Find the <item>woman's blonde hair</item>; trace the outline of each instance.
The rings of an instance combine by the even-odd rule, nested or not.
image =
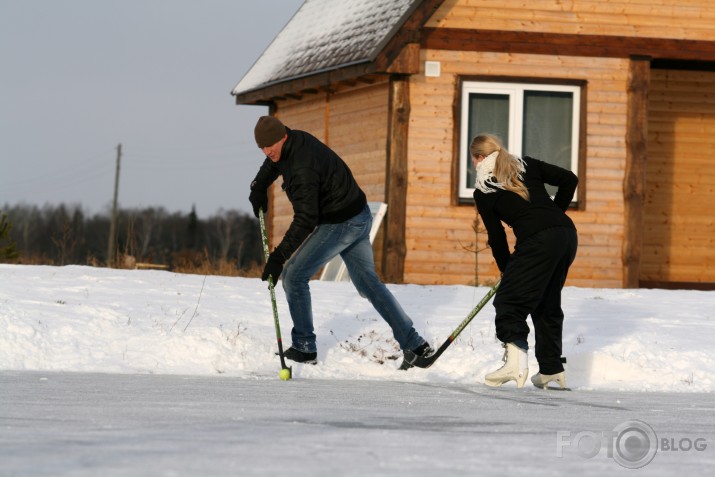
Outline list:
[[[500,139],[496,136],[491,134],[483,133],[473,138],[470,145],[470,153],[474,158],[479,155],[486,156],[498,150],[498,152],[493,173],[497,183],[502,184],[504,189],[515,193],[522,197],[524,200],[529,201],[529,193],[527,188],[520,177],[520,174],[523,170],[521,161],[510,153],[503,146]]]

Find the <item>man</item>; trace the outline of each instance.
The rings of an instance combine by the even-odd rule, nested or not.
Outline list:
[[[376,274],[372,249],[369,237],[372,219],[365,195],[355,180],[349,168],[337,154],[309,133],[287,128],[275,117],[262,115],[257,122],[254,132],[257,144],[266,157],[252,184],[249,199],[257,217],[259,209],[267,210],[268,201],[267,188],[281,175],[283,179],[282,187],[293,207],[294,213],[293,220],[281,242],[269,256],[262,275],[264,282],[271,276],[275,283],[281,275],[293,324],[291,333],[292,345],[285,353],[285,357],[297,362],[315,364],[317,355],[316,338],[314,331],[309,280],[318,270],[339,253],[359,294],[366,297],[391,328],[402,350],[409,350],[422,357],[433,352],[430,346],[416,331],[411,320]],[[411,366],[404,362],[400,369],[407,369]]]

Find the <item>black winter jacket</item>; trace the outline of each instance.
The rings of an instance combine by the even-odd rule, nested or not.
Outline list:
[[[476,189],[473,196],[478,210],[488,234],[488,241],[500,272],[504,272],[510,257],[506,235],[502,222],[510,226],[513,230],[517,243],[542,230],[552,227],[563,226],[576,229],[573,223],[565,213],[572,199],[578,183],[578,177],[570,171],[548,163],[526,156],[524,159],[526,171],[523,175],[524,183],[529,192],[530,200],[525,202],[517,193],[495,188],[495,192],[485,193]],[[558,186],[558,191],[552,201],[543,184]]]
[[[281,174],[283,178],[282,187],[291,203],[294,211],[293,220],[282,241],[275,249],[283,259],[287,261],[318,224],[327,223],[340,223],[360,213],[367,203],[366,196],[355,180],[351,171],[342,159],[326,145],[307,132],[286,128],[288,136],[281,152],[280,160],[275,164],[267,157],[251,185],[251,190],[266,190]]]

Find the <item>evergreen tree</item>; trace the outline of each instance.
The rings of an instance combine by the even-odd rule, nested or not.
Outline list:
[[[0,261],[10,260],[18,257],[19,255],[17,251],[15,242],[10,239],[10,232],[12,225],[7,219],[7,215],[3,213],[0,219]]]
[[[192,208],[188,218],[188,248],[192,250],[196,250],[198,241],[198,236],[199,222],[198,217],[196,213],[195,205],[192,205]]]

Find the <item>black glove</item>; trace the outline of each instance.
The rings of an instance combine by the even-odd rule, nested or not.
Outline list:
[[[273,277],[272,278],[272,282],[275,284],[278,280],[282,272],[283,268],[284,261],[281,255],[274,251],[274,252],[270,254],[266,263],[261,279],[263,281],[267,281],[269,276]]]
[[[259,208],[263,209],[264,214],[267,213],[268,205],[268,197],[267,192],[264,188],[262,191],[259,187],[254,189],[256,186],[255,181],[251,185],[251,191],[249,195],[249,200],[253,208],[254,214],[257,219],[259,216]]]

